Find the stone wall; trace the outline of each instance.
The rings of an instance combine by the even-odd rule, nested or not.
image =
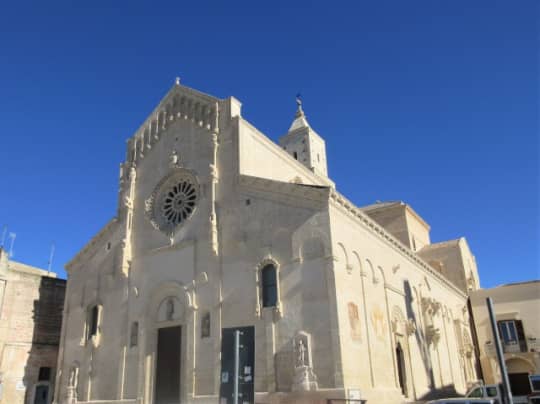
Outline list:
[[[60,335],[65,288],[65,281],[51,276],[47,276],[47,272],[8,260],[7,264],[0,274],[0,280],[3,284],[3,296],[0,295],[0,372],[3,389],[0,399],[0,404],[20,404],[33,402],[36,385],[49,386],[49,400],[52,399]],[[49,379],[39,380],[40,368],[50,368]],[[5,254],[1,249],[0,254]]]

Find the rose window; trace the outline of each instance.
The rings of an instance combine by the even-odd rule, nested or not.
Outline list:
[[[182,181],[172,187],[167,191],[166,191],[161,210],[165,220],[174,225],[178,225],[191,215],[195,207],[195,203],[197,195],[194,185],[191,183],[186,181]]]
[[[194,175],[188,170],[179,168],[174,170],[158,184],[150,197],[146,201],[146,214],[154,227],[163,232],[171,238],[177,229],[187,221],[195,212],[199,196],[199,185]]]

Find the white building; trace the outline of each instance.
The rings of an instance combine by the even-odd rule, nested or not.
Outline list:
[[[539,319],[540,307],[540,280],[514,283],[487,289],[480,289],[471,293],[470,297],[480,356],[480,362],[484,380],[487,384],[498,383],[502,381],[501,374],[496,355],[495,342],[488,313],[486,299],[491,296],[493,302],[495,318],[499,330],[505,363],[507,370],[513,396],[526,396],[531,393],[530,375],[540,375],[540,323]]]
[[[412,401],[431,392],[452,387],[463,393],[469,381],[476,380],[466,305],[468,289],[478,287],[477,267],[464,239],[431,245],[428,225],[407,205],[400,202],[358,208],[338,192],[327,174],[325,142],[309,125],[300,105],[290,128],[277,145],[241,117],[241,103],[234,98],[218,99],[176,83],[127,144],[126,160],[121,166],[117,214],[67,266],[68,280],[56,397],[61,402],[104,400],[109,403],[218,403],[232,402],[234,329],[242,329],[240,402],[256,403],[285,402],[324,402],[328,398],[368,398],[368,402],[389,403]]]

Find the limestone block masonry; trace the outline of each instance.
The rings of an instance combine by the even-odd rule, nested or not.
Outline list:
[[[8,259],[8,254],[0,246],[0,404],[18,404],[51,403],[53,397],[56,367],[58,358],[63,305],[66,281],[56,278],[56,274]]]
[[[126,159],[120,166],[118,205],[116,216],[67,264],[68,278],[56,394],[57,403],[229,403],[231,345],[227,336],[231,330],[243,329],[244,347],[254,347],[242,357],[243,403],[326,403],[326,399],[363,398],[382,404],[412,401],[452,388],[462,393],[476,377],[473,359],[464,353],[462,336],[470,334],[467,310],[467,289],[454,282],[337,191],[327,173],[325,141],[312,130],[301,107],[280,147],[241,117],[241,103],[234,98],[219,99],[181,85],[178,81],[127,143]],[[429,225],[410,221],[412,209],[403,209],[408,218],[397,222],[417,227],[397,230],[419,235],[419,248],[429,244]],[[477,278],[476,266],[464,268],[459,262],[451,270],[461,272],[452,279]]]

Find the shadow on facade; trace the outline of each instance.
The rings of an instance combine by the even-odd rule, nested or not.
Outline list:
[[[431,391],[436,391],[432,364],[428,346],[422,325],[422,322],[416,316],[412,306],[413,298],[419,298],[418,296],[414,297],[408,280],[404,280],[404,287],[406,310],[406,314],[408,319],[413,321],[416,326],[414,334],[419,348],[422,359],[422,362],[429,381],[429,387]]]
[[[25,404],[47,404],[52,403],[61,330],[66,281],[62,279],[41,277],[39,283],[39,289],[38,298],[33,301],[32,313],[33,327],[31,338],[31,345],[24,371],[23,382],[26,388],[25,399]]]
[[[445,398],[464,397],[456,391],[455,387],[452,383],[451,385],[444,386],[440,388],[434,389],[422,396],[417,399],[420,400],[433,400],[438,399]]]

